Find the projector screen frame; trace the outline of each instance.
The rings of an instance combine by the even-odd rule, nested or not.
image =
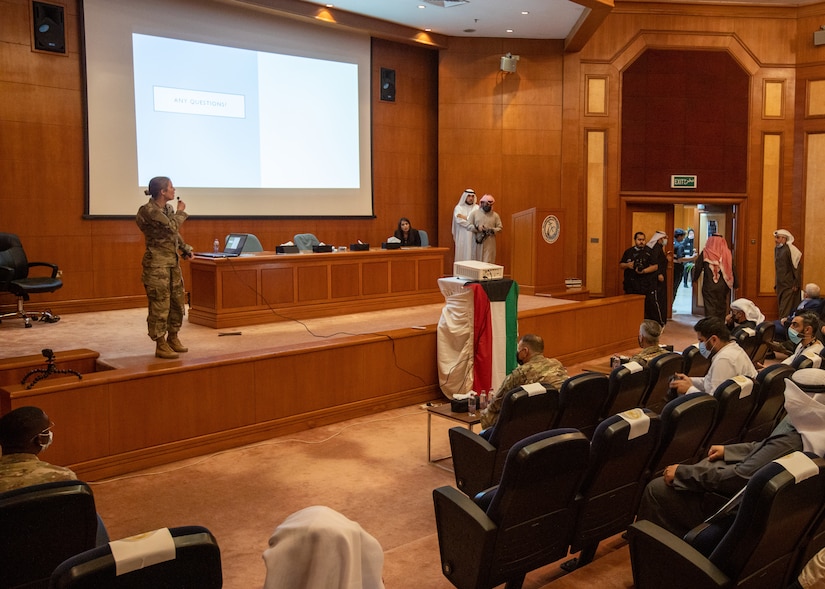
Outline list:
[[[360,151],[361,155],[361,184],[368,183],[368,188],[363,191],[358,212],[343,214],[339,211],[324,214],[263,212],[257,213],[223,211],[211,214],[203,214],[198,210],[198,198],[186,198],[195,189],[180,186],[173,175],[160,170],[158,175],[169,175],[178,188],[179,197],[187,202],[191,218],[205,220],[234,219],[286,220],[293,219],[332,220],[367,220],[376,218],[375,207],[373,156],[372,94],[373,82],[371,39],[368,34],[359,35],[334,31],[336,35],[342,34],[360,37],[363,41],[365,51],[362,60],[358,63]],[[134,218],[131,210],[115,213],[94,212],[92,204],[92,147],[90,137],[89,67],[87,59],[87,5],[101,0],[78,0],[79,7],[81,86],[84,157],[84,220]],[[313,33],[323,36],[329,29],[308,23],[295,24],[293,20],[265,11],[263,18],[280,26],[301,27],[311,27]],[[236,44],[218,43],[214,39],[194,38],[200,35],[174,34],[171,38],[200,43],[244,49],[249,47]],[[240,6],[219,3],[224,10],[231,10],[250,18],[261,18],[261,12]],[[134,211],[147,200],[143,192],[144,186],[133,186],[133,192],[140,197],[133,199]],[[235,198],[244,199],[236,194],[251,189],[224,188],[220,189]],[[289,199],[311,198],[300,194],[300,189],[294,191],[296,196],[288,195]],[[161,37],[169,37],[167,33],[153,31],[149,34]],[[179,5],[192,4],[192,0],[176,0]],[[274,52],[271,48],[258,48],[257,51]],[[281,51],[285,55],[301,55],[297,53]],[[312,208],[325,210],[316,204]],[[133,84],[129,91],[134,95]],[[129,75],[134,79],[131,69]],[[208,32],[201,36],[208,37]],[[282,189],[285,193],[290,189]],[[133,121],[127,124],[134,125]]]

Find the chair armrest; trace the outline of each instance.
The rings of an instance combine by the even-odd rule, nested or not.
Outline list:
[[[489,578],[489,570],[492,560],[489,556],[494,548],[498,528],[471,499],[453,487],[446,486],[434,489],[433,496],[442,572],[456,587],[478,587],[480,579]]]
[[[58,265],[49,263],[41,262],[28,262],[28,268],[30,269],[33,267],[47,267],[52,269],[51,277],[56,278],[59,270]]]
[[[647,520],[639,520],[628,528],[627,536],[630,546],[631,565],[636,589],[645,589],[663,587],[696,587],[725,589],[733,586],[733,581],[698,551],[676,536]]]
[[[470,497],[481,491],[499,483],[492,480],[493,471],[497,449],[479,435],[461,427],[453,427],[448,431],[457,488]]]

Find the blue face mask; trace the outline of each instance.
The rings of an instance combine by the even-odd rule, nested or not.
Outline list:
[[[712,352],[712,350],[708,349],[706,345],[706,342],[699,342],[698,344],[698,348],[701,355],[706,358],[709,358]]]
[[[788,328],[787,334],[790,341],[794,344],[799,344],[802,339],[801,335],[793,328]]]

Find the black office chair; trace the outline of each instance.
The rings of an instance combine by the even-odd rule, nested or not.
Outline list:
[[[458,589],[490,589],[502,583],[509,589],[521,588],[526,573],[566,556],[575,517],[574,498],[587,465],[590,443],[579,431],[567,429],[543,432],[519,442],[509,452],[499,487],[490,491],[489,507],[484,509],[458,490],[450,486],[434,489],[433,496],[442,570],[446,578]]]
[[[550,429],[555,421],[558,409],[558,392],[549,385],[538,385],[543,392],[530,394],[520,386],[505,393],[498,419],[490,429],[489,436],[483,437],[463,427],[454,427],[448,431],[457,488],[471,497],[488,488],[498,484],[508,453],[514,444],[529,436]]]
[[[650,370],[634,362],[621,365],[613,369],[609,377],[608,395],[600,417],[604,418],[641,406],[650,380]]]
[[[217,542],[208,529],[198,526],[168,528],[174,548],[171,559],[164,559],[170,555],[147,549],[136,565],[125,572],[120,572],[110,544],[81,553],[62,562],[52,573],[49,588],[57,589],[220,589],[223,585],[220,552]],[[148,540],[138,536],[118,541],[129,543],[133,546]],[[163,534],[167,529],[155,531]]]
[[[57,265],[44,262],[29,262],[18,236],[10,233],[0,233],[0,292],[7,292],[17,297],[17,311],[0,314],[0,321],[7,318],[22,318],[27,328],[32,327],[32,319],[53,323],[59,321],[60,317],[54,314],[50,310],[40,311],[25,311],[24,302],[28,301],[31,294],[47,293],[56,291],[63,286]],[[44,267],[51,268],[51,276],[29,276],[29,271],[35,267]]]
[[[691,344],[683,350],[682,354],[683,360],[683,364],[681,372],[691,377],[705,377],[710,366],[710,361],[701,355],[696,344]]]
[[[799,482],[778,462],[773,462],[760,469],[748,482],[733,522],[707,557],[687,542],[646,520],[638,521],[627,529],[635,589],[686,587],[719,588],[741,587],[756,588],[784,588],[795,563],[794,558],[807,538],[806,534],[820,512],[825,494],[825,460],[813,457],[812,462],[818,473]]]
[[[568,378],[564,382],[559,392],[559,413],[554,428],[573,428],[579,430],[586,436],[590,438],[600,421],[601,412],[607,400],[609,379],[606,375],[595,373],[583,373]]]
[[[785,379],[790,378],[794,371],[791,366],[779,363],[768,366],[757,373],[756,381],[758,388],[755,408],[745,427],[742,440],[746,442],[760,441],[768,437],[779,422],[784,412],[784,403]]]
[[[646,366],[650,373],[648,386],[643,397],[642,405],[656,413],[661,413],[665,405],[669,400],[669,386],[671,377],[676,373],[681,371],[683,360],[681,354],[671,352],[654,357]]]
[[[92,491],[87,484],[77,481],[60,481],[16,489],[0,494],[0,588],[27,588],[32,589],[48,587],[50,574],[61,562],[74,555],[96,547],[97,517]]]
[[[718,400],[718,409],[714,425],[708,437],[706,448],[715,445],[723,445],[740,442],[745,432],[745,427],[755,408],[758,397],[759,383],[747,377],[737,377],[733,379],[727,379],[719,385],[713,395]],[[748,386],[752,389],[749,394],[745,394]]]
[[[564,570],[570,571],[591,562],[601,541],[625,530],[635,517],[638,497],[647,481],[646,476],[652,456],[659,443],[661,422],[659,416],[649,410],[636,409],[608,418],[601,422],[594,432],[591,444],[589,464],[576,498],[578,514],[570,549],[571,554],[580,551],[579,556],[562,564]],[[647,431],[634,431],[629,420],[640,419],[643,413],[647,420]]]

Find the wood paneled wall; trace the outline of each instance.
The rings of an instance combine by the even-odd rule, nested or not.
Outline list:
[[[739,206],[737,267],[742,268],[740,295],[753,299],[770,315],[773,297],[760,286],[760,275],[774,270],[757,262],[768,238],[761,228],[765,135],[778,136],[778,185],[777,222],[806,243],[806,258],[817,255],[817,240],[806,240],[807,136],[825,131],[825,117],[805,117],[807,82],[825,79],[825,47],[814,47],[812,37],[825,16],[825,2],[796,8],[640,2],[619,2],[580,53],[564,53],[563,41],[449,38],[441,51],[382,40],[373,41],[373,144],[376,218],[368,220],[251,220],[247,222],[192,219],[185,228],[186,238],[198,248],[207,248],[213,238],[237,229],[256,233],[270,247],[300,231],[312,231],[328,242],[345,243],[356,238],[380,243],[404,214],[430,233],[431,244],[452,247],[449,219],[464,187],[494,194],[505,228],[498,238],[498,262],[507,266],[512,258],[511,214],[533,207],[564,210],[566,222],[561,232],[565,247],[564,276],[591,277],[595,269],[587,267],[588,251],[602,273],[602,295],[620,293],[620,274],[614,264],[629,238],[617,232],[629,201],[674,202],[673,196],[625,194],[621,190],[621,73],[648,48],[727,52],[750,75],[746,191]],[[0,92],[0,174],[7,187],[0,199],[0,229],[19,233],[33,259],[55,260],[64,270],[65,288],[52,296],[56,312],[144,304],[138,271],[143,241],[131,220],[83,220],[83,127],[77,1],[67,0],[68,57],[31,52],[28,0],[0,0]],[[588,190],[586,136],[593,131],[603,138],[605,158],[598,191]],[[378,101],[378,68],[396,69],[397,100],[392,104]],[[516,73],[506,75],[499,70],[499,59],[506,51],[521,56]],[[684,195],[677,204],[713,203],[719,194]],[[591,209],[602,193],[601,224],[588,223],[588,193]],[[825,283],[825,277],[805,275],[806,279]],[[587,227],[601,227],[601,234],[590,235]]]
[[[50,306],[57,313],[139,306],[146,304],[139,273],[144,239],[132,220],[84,220],[84,138],[78,1],[66,0],[67,55],[32,52],[30,33],[31,0],[0,0],[0,171],[5,187],[0,198],[0,231],[19,233],[30,260],[57,262],[63,272],[64,288],[51,295],[39,295],[31,306]],[[208,220],[190,219],[182,229],[187,242],[201,250],[211,249],[212,240],[235,230],[255,233],[269,250],[300,232],[312,232],[328,243],[346,245],[358,239],[377,245],[393,232],[401,215],[411,217],[415,227],[427,230],[434,245],[438,240],[437,205],[437,50],[378,40],[373,43],[372,97],[375,219]],[[379,101],[378,74],[380,66],[396,69],[397,100],[393,104]],[[10,307],[15,301],[9,296],[0,296],[0,307]],[[197,215],[197,203],[188,203],[190,213]],[[184,278],[189,282],[189,268],[184,264]]]

